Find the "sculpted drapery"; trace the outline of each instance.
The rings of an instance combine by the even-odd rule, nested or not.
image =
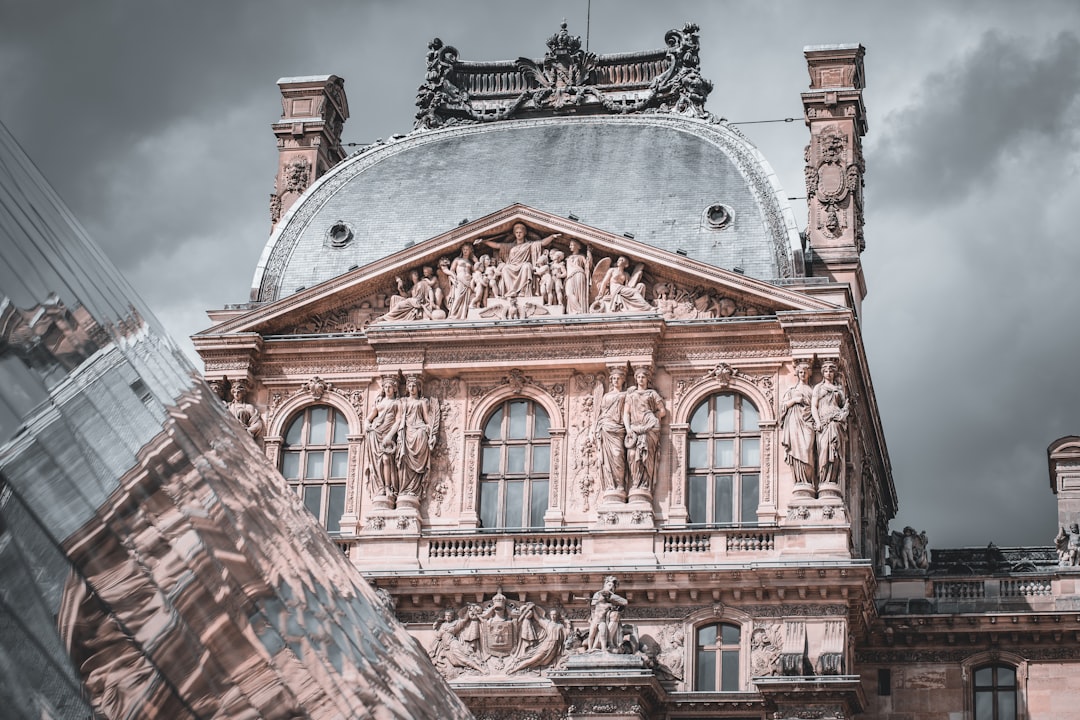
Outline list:
[[[816,477],[814,473],[814,453],[815,429],[812,408],[813,391],[808,382],[810,375],[810,365],[801,361],[796,367],[797,384],[785,391],[781,405],[781,443],[785,451],[785,462],[791,467],[797,486],[816,486]]]
[[[837,364],[828,360],[822,366],[823,381],[815,386],[812,397],[812,411],[817,431],[818,489],[819,493],[826,484],[835,489],[842,479],[845,460],[846,425],[849,411],[846,396],[842,388],[835,383]]]
[[[654,390],[649,388],[650,368],[640,367],[634,371],[636,386],[625,393],[624,424],[626,431],[625,443],[627,450],[627,465],[629,469],[631,489],[652,493],[656,476],[661,419],[666,415],[666,408],[662,397]]]
[[[561,233],[556,233],[537,240],[527,240],[527,227],[522,223],[516,223],[512,229],[514,240],[509,243],[480,239],[476,241],[498,250],[503,257],[501,268],[502,292],[505,297],[535,295],[537,290],[533,287],[534,269],[544,248],[551,244],[554,239],[561,237]]]
[[[605,493],[612,493],[625,500],[626,489],[626,450],[625,446],[626,430],[624,419],[625,392],[624,387],[626,372],[624,368],[612,368],[610,372],[610,384],[608,392],[603,395],[594,431],[598,445],[603,487]]]
[[[439,410],[435,399],[421,397],[422,382],[419,376],[411,375],[406,380],[407,395],[401,401],[401,437],[398,450],[400,470],[400,495],[419,496],[423,488],[423,482],[430,468],[432,455],[437,439],[439,427]]]

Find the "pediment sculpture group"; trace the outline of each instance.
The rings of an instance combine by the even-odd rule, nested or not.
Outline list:
[[[365,473],[375,508],[393,509],[399,505],[418,506],[439,434],[441,415],[438,400],[422,396],[422,377],[412,374],[405,377],[406,395],[399,398],[401,374],[389,374],[380,378],[380,391],[365,420],[364,435]]]
[[[601,589],[588,598],[590,605],[588,629],[576,629],[560,607],[545,609],[531,602],[514,603],[499,591],[486,604],[470,603],[458,608],[448,607],[433,625],[434,640],[428,654],[443,676],[453,678],[463,674],[509,675],[526,671],[535,672],[564,665],[569,655],[583,653],[630,655],[644,653],[631,625],[622,624],[622,613],[629,602],[617,592],[618,580],[613,576],[605,576]],[[646,667],[656,662],[656,657],[646,657]]]
[[[838,368],[835,362],[827,360],[821,366],[822,381],[812,387],[808,383],[812,370],[808,362],[797,362],[795,369],[797,383],[786,391],[781,401],[781,443],[785,452],[785,461],[791,468],[795,479],[794,496],[806,498],[827,497],[840,497],[846,461],[847,423],[849,415],[849,405],[845,392],[837,380]]]
[[[646,283],[644,263],[632,263],[626,256],[594,258],[591,249],[575,238],[566,238],[559,232],[542,237],[521,222],[514,224],[509,237],[480,238],[461,247],[459,255],[442,257],[436,267],[429,265],[412,269],[406,278],[394,277],[395,287],[388,301],[388,310],[374,322],[406,322],[422,320],[524,319],[537,315],[566,314],[593,314],[660,311],[667,318],[684,319],[727,317],[737,314],[756,315],[760,311],[754,307],[739,307],[734,300],[706,288],[681,289],[669,282]],[[490,249],[492,253],[477,254],[480,247]]]

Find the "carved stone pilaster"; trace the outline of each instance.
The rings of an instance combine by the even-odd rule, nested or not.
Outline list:
[[[860,45],[839,45],[806,48],[805,54],[811,79],[810,90],[802,94],[806,124],[810,130],[810,141],[806,148],[805,169],[809,215],[807,233],[813,253],[812,273],[850,284],[856,310],[866,293],[859,256],[865,245],[863,237],[863,179],[864,165],[861,140],[867,129],[862,97],[864,48]]]

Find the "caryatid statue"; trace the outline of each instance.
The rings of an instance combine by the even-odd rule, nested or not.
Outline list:
[[[388,502],[390,508],[394,508],[400,487],[398,466],[400,434],[404,419],[401,400],[398,396],[399,374],[382,376],[380,383],[381,388],[376,400],[372,405],[364,427],[364,449],[366,473],[372,497]]]
[[[422,378],[418,375],[407,375],[406,380],[406,396],[400,400],[401,427],[397,450],[399,463],[399,481],[398,500],[407,497],[419,498],[423,489],[423,482],[430,469],[432,456],[437,441],[440,424],[440,410],[436,399],[422,397]]]
[[[814,470],[815,426],[812,408],[813,389],[808,383],[811,371],[809,363],[800,360],[795,367],[797,383],[786,391],[781,402],[781,443],[785,452],[785,462],[791,467],[795,482],[794,495],[802,497],[815,497],[817,477]]]
[[[609,388],[600,401],[600,408],[594,428],[594,433],[599,453],[604,499],[625,502],[627,493],[626,460],[624,412],[626,367],[614,366],[609,371]]]
[[[630,479],[630,494],[646,496],[651,499],[656,477],[661,421],[666,415],[665,403],[657,391],[649,387],[651,369],[645,365],[634,369],[635,386],[627,391],[625,397],[623,419],[626,432],[624,443],[627,450],[627,463]]]
[[[263,422],[260,414],[256,407],[246,401],[247,389],[245,380],[238,380],[232,385],[231,392],[232,401],[227,405],[230,412],[247,430],[254,437],[258,437],[263,429]]]
[[[837,364],[832,361],[825,361],[822,366],[823,379],[813,390],[811,408],[816,428],[818,493],[833,496],[839,496],[846,458],[846,435],[849,407],[847,399],[842,387],[836,382]]]

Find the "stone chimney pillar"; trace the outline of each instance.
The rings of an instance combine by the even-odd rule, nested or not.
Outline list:
[[[1080,436],[1066,436],[1055,441],[1048,447],[1048,456],[1051,487],[1057,497],[1058,515],[1058,528],[1064,528],[1068,531],[1071,525],[1080,523]]]
[[[270,206],[272,228],[297,199],[313,182],[346,156],[340,142],[343,125],[349,114],[343,79],[335,75],[281,78],[277,82],[281,91],[282,115],[280,120],[272,124],[279,152],[279,165]]]
[[[863,236],[863,180],[864,164],[861,139],[867,131],[866,116],[862,95],[864,84],[863,58],[865,51],[862,45],[807,46],[804,51],[811,80],[809,91],[802,93],[805,121],[810,131],[810,141],[805,152],[808,211],[807,238],[810,246],[811,274],[849,285],[857,315],[866,292],[859,254],[865,247]]]

